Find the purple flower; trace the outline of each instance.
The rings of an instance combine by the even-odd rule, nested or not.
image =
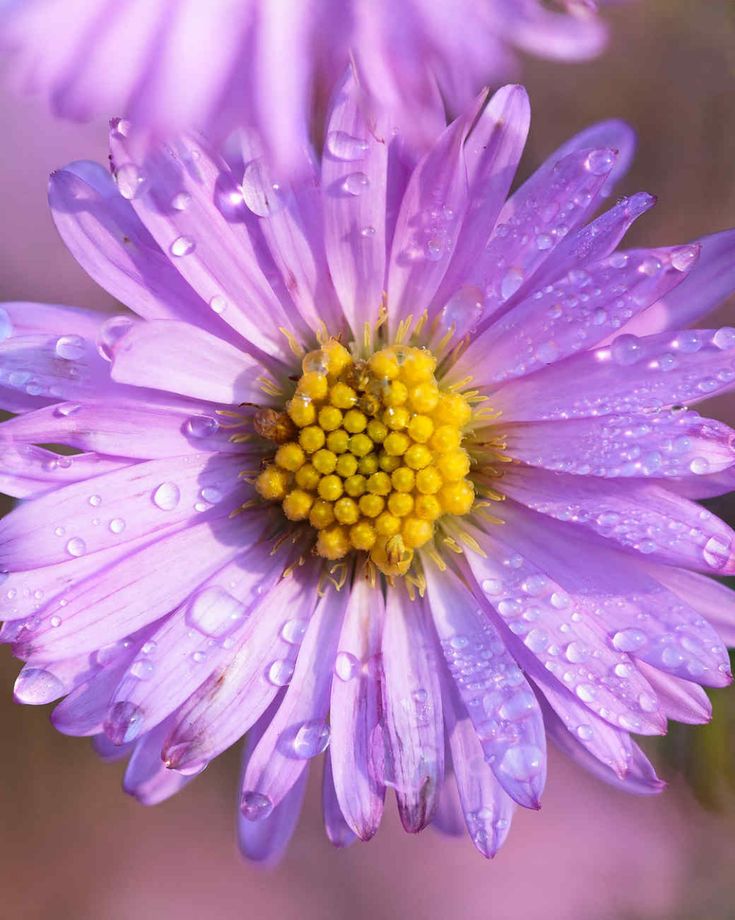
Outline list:
[[[735,572],[731,529],[696,501],[729,490],[735,468],[733,430],[684,407],[731,387],[735,378],[735,329],[684,329],[735,288],[734,230],[681,247],[617,250],[629,225],[655,203],[646,193],[622,199],[593,219],[632,156],[633,133],[619,121],[599,123],[569,141],[508,198],[530,120],[526,93],[515,85],[479,100],[414,164],[392,123],[367,119],[350,76],[334,96],[323,159],[296,182],[279,182],[249,141],[240,163],[225,165],[203,140],[188,137],[133,161],[134,129],[115,121],[110,136],[114,180],[98,165],[78,161],[51,176],[50,204],[61,235],[84,269],[134,312],[108,318],[77,308],[13,302],[1,312],[0,397],[16,417],[0,425],[2,489],[24,501],[0,523],[2,637],[25,662],[14,691],[21,702],[44,703],[62,697],[51,718],[64,734],[93,736],[103,756],[130,755],[124,787],[145,804],[170,796],[247,732],[239,824],[242,849],[255,860],[277,859],[296,823],[310,761],[323,751],[325,830],[337,846],[374,835],[391,788],[406,829],[466,827],[479,850],[489,857],[504,842],[515,805],[537,808],[545,781],[547,737],[600,778],[636,793],[653,793],[663,785],[631,736],[664,733],[667,718],[704,723],[711,711],[701,685],[719,687],[730,681],[725,642],[735,637],[734,595],[711,577]],[[41,446],[73,447],[71,456]]]
[[[419,113],[433,112],[438,89],[455,113],[465,108],[482,85],[499,83],[516,73],[516,49],[557,60],[578,60],[596,56],[605,45],[606,31],[591,0],[558,0],[551,9],[544,0],[460,0],[448,4],[425,0],[397,3],[387,0],[312,0],[261,2],[255,0],[6,0],[0,19],[0,43],[12,56],[12,72],[16,85],[45,97],[58,114],[76,119],[120,113],[160,135],[196,126],[220,138],[237,126],[257,122],[282,165],[294,164],[309,135],[312,110],[323,107],[323,97],[352,59],[368,92],[380,108],[390,107],[405,125],[404,112],[427,134],[442,127]]]

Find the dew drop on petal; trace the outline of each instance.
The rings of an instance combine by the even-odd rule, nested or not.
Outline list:
[[[62,359],[74,361],[81,359],[84,355],[85,351],[85,340],[81,337],[77,335],[65,335],[58,338],[55,345],[55,354]]]
[[[723,537],[717,536],[713,536],[708,539],[703,548],[703,556],[705,561],[710,567],[719,569],[726,565],[730,556],[730,545]]]
[[[130,316],[119,315],[111,318],[104,323],[100,328],[97,339],[97,348],[101,357],[108,361],[112,360],[114,349],[118,341],[132,328],[134,321]]]
[[[221,295],[215,295],[210,299],[209,304],[210,308],[215,314],[220,315],[224,313],[227,308],[227,299]]]
[[[279,687],[286,686],[290,681],[293,675],[294,667],[292,663],[284,659],[280,659],[272,662],[268,670],[267,674],[269,682],[275,686]]]
[[[29,668],[25,667],[19,674],[14,687],[14,697],[18,702],[29,705],[44,705],[57,699],[65,693],[66,689],[61,681],[52,673],[41,668]]]
[[[104,731],[113,743],[119,745],[132,741],[139,735],[143,727],[142,710],[133,703],[126,701],[118,701],[113,704],[104,725]]]
[[[179,503],[180,499],[180,491],[178,486],[172,482],[164,482],[157,487],[152,495],[152,501],[160,510],[169,511],[175,509]]]
[[[190,205],[192,200],[190,194],[182,191],[174,196],[171,201],[171,207],[177,211],[185,211]]]
[[[593,151],[587,156],[586,165],[589,171],[594,175],[602,176],[610,172],[615,161],[615,155],[611,150],[603,149]]]
[[[313,758],[324,751],[329,743],[330,731],[325,722],[318,720],[311,720],[301,724],[298,728],[292,742],[293,751],[296,756],[303,759]]]
[[[328,132],[326,140],[326,148],[331,155],[338,159],[348,161],[363,160],[368,150],[368,145],[366,141],[356,137],[346,132],[337,130]]]
[[[227,635],[239,626],[244,618],[245,609],[243,604],[236,598],[219,586],[210,586],[197,593],[189,605],[187,620],[193,627],[206,636],[220,638]]]
[[[358,659],[352,654],[348,652],[342,651],[337,654],[335,659],[334,672],[339,679],[346,682],[352,679],[357,675],[360,665]]]
[[[122,197],[128,200],[132,200],[138,196],[142,190],[145,179],[139,168],[134,163],[127,163],[116,169],[114,176],[119,191]]]
[[[66,545],[66,550],[72,557],[81,557],[86,551],[86,545],[84,540],[79,537],[74,537],[69,540]]]
[[[268,817],[273,809],[273,805],[272,801],[268,796],[252,791],[246,791],[243,795],[241,802],[241,813],[247,820],[254,821],[262,820]]]
[[[640,649],[646,644],[647,640],[645,633],[640,630],[633,628],[628,628],[615,633],[612,639],[612,644],[618,651],[625,652],[633,652]]]
[[[185,433],[194,438],[206,438],[216,433],[219,428],[219,424],[216,419],[210,416],[201,415],[203,416],[192,416],[185,422],[184,427]]]
[[[358,196],[365,192],[369,186],[369,179],[363,172],[354,172],[345,177],[342,183],[343,190],[348,194],[354,196]]]
[[[121,518],[115,518],[110,521],[109,525],[109,529],[112,533],[117,535],[123,532],[126,526],[125,521]]]
[[[183,235],[176,238],[172,243],[170,247],[170,252],[173,257],[183,257],[192,253],[196,247],[195,241],[187,236]]]
[[[290,644],[299,644],[305,634],[308,623],[305,619],[292,619],[283,624],[281,631],[281,636],[283,640]]]
[[[735,348],[735,328],[729,327],[722,327],[715,332],[712,338],[713,345],[722,350],[729,350]],[[2,339],[2,324],[0,320],[0,339]]]
[[[543,752],[535,745],[515,744],[507,750],[500,761],[499,768],[502,772],[519,781],[527,781],[538,775],[542,769],[544,758]]]

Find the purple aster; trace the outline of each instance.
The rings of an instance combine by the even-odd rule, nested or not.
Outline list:
[[[133,312],[107,317],[79,308],[11,302],[1,311],[0,396],[16,417],[0,425],[2,489],[23,501],[0,524],[3,638],[25,662],[14,690],[19,701],[39,704],[65,697],[52,712],[52,722],[64,734],[94,736],[100,754],[129,756],[124,788],[146,804],[164,800],[245,735],[240,830],[242,850],[257,861],[277,859],[295,826],[311,760],[324,752],[324,821],[335,845],[374,835],[391,788],[407,831],[465,826],[479,851],[492,856],[505,839],[515,806],[538,808],[545,780],[547,738],[602,779],[634,793],[656,793],[662,784],[632,736],[664,733],[667,719],[704,723],[711,711],[703,686],[721,687],[731,680],[725,646],[735,635],[734,596],[712,577],[735,572],[731,529],[696,501],[728,491],[735,468],[734,431],[685,407],[732,386],[735,376],[735,329],[682,330],[735,288],[734,230],[672,248],[618,250],[628,226],[655,203],[649,194],[632,195],[594,217],[632,156],[633,133],[617,120],[594,125],[564,145],[508,198],[530,120],[527,96],[517,85],[480,99],[414,163],[393,124],[367,118],[349,76],[331,105],[325,154],[294,182],[279,181],[249,139],[239,162],[226,165],[201,137],[154,148],[138,163],[132,126],[115,121],[110,134],[113,177],[94,163],[76,162],[51,176],[50,203],[59,231],[81,266]]]
[[[380,108],[390,107],[402,124],[404,111],[427,133],[441,126],[418,116],[420,111],[433,113],[437,87],[455,113],[464,109],[483,85],[495,85],[515,75],[517,50],[559,60],[580,60],[595,56],[605,45],[606,31],[591,0],[455,0],[451,3],[422,0],[398,3],[387,0],[272,0],[212,0],[6,0],[0,16],[0,43],[10,54],[14,83],[47,99],[58,114],[78,119],[117,112],[160,134],[196,127],[221,138],[235,127],[256,122],[281,163],[292,164],[309,133],[311,111],[353,59],[366,88]]]

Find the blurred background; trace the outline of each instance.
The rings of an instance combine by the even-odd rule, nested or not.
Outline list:
[[[338,852],[327,843],[320,823],[318,783],[310,790],[305,812],[285,861],[275,872],[245,866],[236,852],[234,821],[238,752],[228,752],[173,801],[148,810],[122,794],[120,765],[100,763],[87,742],[58,735],[48,723],[45,709],[15,706],[9,694],[18,668],[4,646],[0,652],[0,917],[28,920],[128,920],[132,918],[238,918],[246,915],[283,920],[320,918],[447,918],[508,920],[728,920],[735,915],[733,776],[735,772],[735,688],[715,696],[715,724],[699,729],[678,728],[658,747],[648,746],[670,786],[661,797],[638,799],[610,790],[554,754],[542,812],[518,814],[507,846],[488,864],[463,840],[450,840],[428,831],[416,838],[403,834],[392,807],[375,841]],[[670,245],[735,225],[735,3],[731,0],[639,0],[617,6],[610,15],[614,37],[609,53],[597,62],[575,66],[526,61],[524,79],[531,93],[534,120],[523,172],[528,172],[569,135],[594,120],[619,115],[636,126],[640,143],[637,161],[620,192],[646,190],[659,196],[658,206],[637,225],[629,240],[632,245]],[[58,240],[45,208],[48,171],[78,157],[105,160],[105,124],[74,126],[52,121],[37,105],[0,91],[3,142],[0,162],[0,299],[38,300],[110,309],[112,301],[83,274]],[[722,398],[710,411],[735,424],[734,399]],[[722,307],[719,320],[735,326],[733,304]],[[735,509],[722,499],[716,509],[733,522]]]

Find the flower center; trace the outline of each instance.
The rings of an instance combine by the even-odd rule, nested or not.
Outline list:
[[[293,522],[307,521],[318,533],[314,552],[329,560],[339,560],[354,550],[368,553],[373,563],[387,575],[406,574],[416,549],[432,540],[437,522],[443,515],[463,515],[470,511],[475,499],[474,485],[468,478],[471,457],[462,446],[463,434],[473,417],[469,403],[461,394],[440,388],[435,375],[437,360],[427,349],[398,345],[376,351],[366,360],[356,360],[341,343],[331,338],[323,347],[304,356],[301,375],[284,414],[264,409],[254,421],[259,433],[279,444],[274,458],[257,477],[256,488],[263,499],[281,502],[286,517]]]

